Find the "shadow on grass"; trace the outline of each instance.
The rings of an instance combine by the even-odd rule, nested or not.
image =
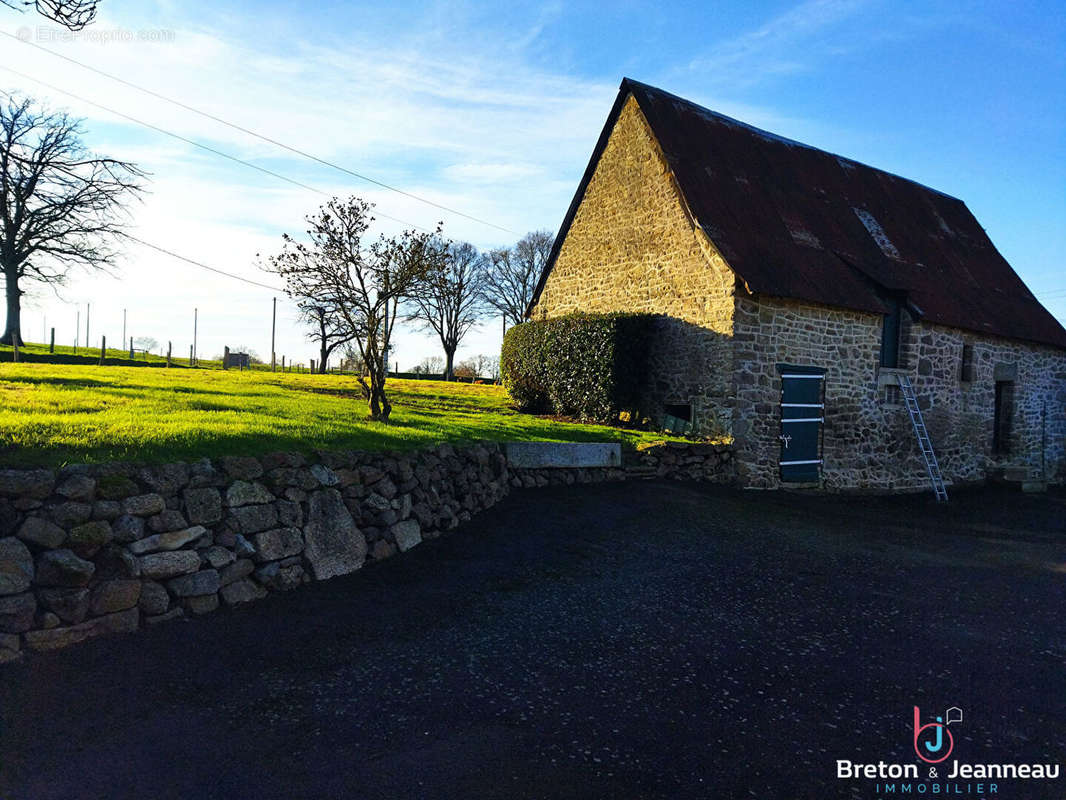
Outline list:
[[[112,396],[121,395],[150,397],[162,391],[185,395],[213,395],[227,397],[240,397],[244,398],[259,397],[272,398],[274,394],[267,392],[229,392],[212,389],[174,385],[149,384],[137,382],[117,383],[113,380],[101,380],[90,378],[69,378],[52,376],[4,375],[0,377],[0,384],[22,384],[52,388],[62,388],[74,390],[83,389],[93,389]]]
[[[393,403],[397,406],[412,409],[416,409],[421,413],[426,413],[423,409],[434,409],[444,411],[467,413],[491,414],[505,416],[513,416],[519,413],[511,409],[504,407],[483,406],[466,403],[457,403],[434,397],[408,396],[399,396]]]
[[[81,388],[99,387],[106,388],[115,388],[114,380],[110,381],[82,378],[66,378],[50,376],[41,377],[26,375],[4,375],[0,378],[0,382],[14,384],[18,383],[36,385],[42,385]]]

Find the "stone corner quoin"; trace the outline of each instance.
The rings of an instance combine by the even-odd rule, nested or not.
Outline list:
[[[313,461],[302,455],[284,453],[151,466],[127,464],[73,465],[56,471],[0,469],[0,663],[19,659],[26,650],[56,650],[101,635],[128,632],[163,622],[245,604],[308,582],[349,574],[370,561],[383,560],[441,535],[500,501],[511,488],[587,483],[644,476],[732,482],[734,465],[728,447],[700,445],[659,447],[643,450],[628,470],[610,459],[610,466],[528,468],[509,464],[503,445],[485,443],[462,447],[445,444],[415,453],[320,452]]]

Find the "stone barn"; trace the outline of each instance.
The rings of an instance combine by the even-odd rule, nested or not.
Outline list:
[[[1060,482],[1066,477],[1066,331],[1024,285],[962,201],[904,178],[762,131],[655,88],[625,79],[563,223],[527,314],[536,320],[574,312],[640,311],[658,314],[644,408],[654,418],[687,424],[697,433],[733,436],[741,482],[751,488],[801,484],[882,490],[928,489],[937,468],[924,454],[933,451],[946,484],[990,479]]]

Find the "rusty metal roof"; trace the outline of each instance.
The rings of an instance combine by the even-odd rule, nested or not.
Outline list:
[[[535,304],[623,104],[632,93],[655,135],[696,220],[751,292],[876,313],[886,313],[886,296],[904,294],[909,305],[929,321],[953,327],[1066,348],[1066,331],[1025,286],[962,201],[899,176],[763,131],[650,86],[626,78],[561,229],[534,298]]]

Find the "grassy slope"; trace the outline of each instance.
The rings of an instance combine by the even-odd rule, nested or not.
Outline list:
[[[390,425],[368,422],[366,406],[354,377],[210,370],[177,370],[41,364],[0,364],[0,465],[57,465],[73,462],[123,460],[162,462],[228,454],[254,454],[285,450],[306,451],[319,448],[368,449],[410,449],[444,441],[500,440],[617,441],[630,445],[661,439],[662,435],[621,430],[605,426],[568,424],[513,412],[502,387],[422,381],[389,380],[394,409]]]

